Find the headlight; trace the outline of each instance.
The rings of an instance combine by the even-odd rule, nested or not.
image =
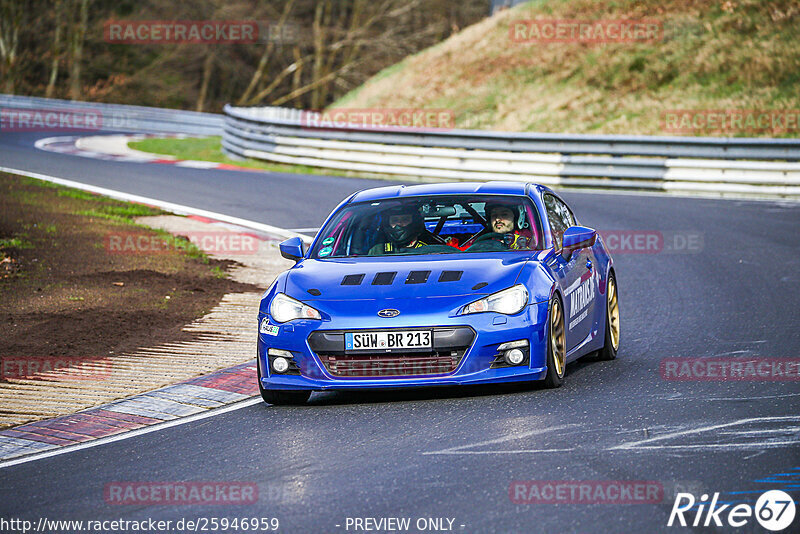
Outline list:
[[[512,287],[498,292],[476,301],[469,304],[462,310],[461,315],[485,312],[494,312],[511,315],[516,314],[524,308],[528,300],[528,292],[523,285],[516,285]]]
[[[278,293],[271,302],[269,311],[271,318],[277,322],[282,323],[295,319],[313,319],[320,320],[321,318],[319,311],[296,300],[282,293]]]

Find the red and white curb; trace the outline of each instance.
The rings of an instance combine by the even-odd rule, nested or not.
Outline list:
[[[248,362],[152,391],[85,410],[73,414],[27,424],[0,431],[0,462],[83,443],[206,412],[250,399],[258,393],[255,362]]]
[[[128,148],[126,142],[152,138],[183,138],[190,137],[182,134],[168,135],[135,134],[125,135],[92,136],[61,136],[38,139],[35,143],[35,147],[41,150],[90,158],[100,160],[139,163],[164,164],[197,169],[231,170],[235,171],[264,172],[260,170],[231,164],[194,160],[183,160],[168,156],[152,154]]]
[[[258,392],[255,362],[252,361],[163,388],[68,415],[23,425],[0,431],[0,468],[7,467],[119,440],[218,415],[262,402]],[[201,221],[223,225],[232,228],[242,228],[281,239],[297,236],[309,244],[313,238],[294,231],[214,212],[94,186],[39,173],[0,166],[0,171],[25,176],[122,200],[156,207]]]

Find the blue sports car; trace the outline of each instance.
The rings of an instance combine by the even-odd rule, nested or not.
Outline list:
[[[561,386],[568,362],[593,352],[603,359],[615,359],[619,345],[620,319],[614,264],[595,229],[580,226],[571,210],[557,194],[542,185],[506,182],[492,182],[380,187],[355,193],[341,203],[327,219],[307,251],[299,237],[280,244],[281,255],[297,263],[278,277],[261,298],[257,358],[259,388],[265,401],[274,404],[304,403],[312,391],[478,384],[542,380],[547,387]]]

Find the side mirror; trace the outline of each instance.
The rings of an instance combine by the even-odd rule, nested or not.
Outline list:
[[[580,249],[593,246],[596,241],[597,234],[596,230],[590,228],[579,226],[574,226],[567,229],[563,235],[562,249],[561,254],[566,259],[570,258],[573,252]]]
[[[282,257],[297,262],[303,258],[305,253],[303,241],[300,237],[293,237],[280,243],[279,247]]]

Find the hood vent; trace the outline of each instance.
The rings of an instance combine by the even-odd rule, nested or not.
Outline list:
[[[430,275],[431,271],[411,271],[408,276],[405,282],[407,284],[418,284],[425,283]]]
[[[438,282],[446,282],[459,281],[464,271],[443,271],[439,277]]]
[[[482,288],[487,286],[489,284],[486,282],[481,282],[472,287],[472,290],[477,290],[482,289]]]
[[[321,295],[321,291],[319,289],[313,288],[311,288],[307,290],[308,293],[314,296],[318,296]]]
[[[375,275],[371,285],[390,285],[392,284],[397,273],[395,272],[380,272]]]
[[[342,280],[341,285],[346,286],[356,286],[361,284],[366,274],[353,274],[344,276]]]

